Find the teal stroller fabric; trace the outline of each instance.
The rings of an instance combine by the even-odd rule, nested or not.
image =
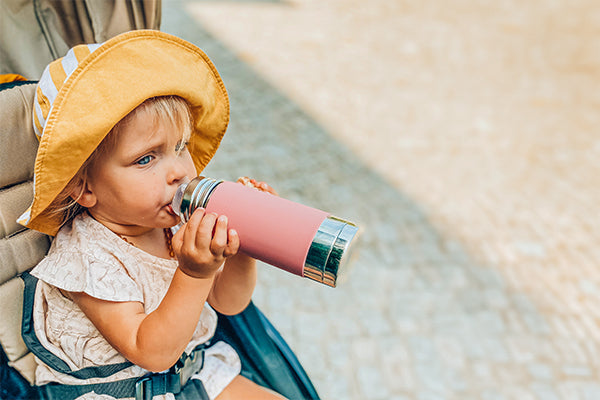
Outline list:
[[[242,359],[242,374],[248,378],[263,386],[271,388],[289,399],[305,399],[318,400],[319,397],[311,381],[294,353],[276,329],[257,307],[252,302],[242,313],[234,316],[219,315],[219,321],[215,337],[225,341],[234,347]]]

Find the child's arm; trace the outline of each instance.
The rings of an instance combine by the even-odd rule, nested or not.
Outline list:
[[[203,308],[202,293],[208,293],[212,284],[212,279],[193,279],[177,269],[174,276],[169,290],[158,308],[150,314],[146,314],[142,304],[138,302],[114,302],[97,299],[82,292],[71,293],[73,299],[111,345],[128,360],[150,371],[159,372],[167,369],[177,361],[190,340],[198,321]]]
[[[71,294],[73,299],[111,345],[133,363],[151,371],[162,371],[173,365],[178,359],[189,342],[196,327],[205,302],[213,284],[215,272],[220,268],[226,258],[236,253],[240,242],[235,235],[228,237],[226,221],[218,220],[214,214],[206,214],[201,210],[197,210],[186,225],[173,237],[173,246],[179,261],[179,267],[176,271],[169,288],[159,307],[150,314],[146,314],[140,302],[115,302],[100,300],[80,292]]]
[[[228,315],[234,315],[243,311],[249,305],[256,283],[256,260],[242,253],[238,253],[226,261],[222,269],[216,274],[212,290],[208,297],[208,302],[214,309],[223,314]]]
[[[246,308],[250,301],[256,284],[256,260],[242,253],[239,253],[227,259],[222,269],[215,275],[215,279],[212,290],[209,295],[208,300],[209,304],[216,310],[223,314],[230,315],[234,315],[241,312]],[[276,191],[266,183],[257,181],[246,177],[241,177],[237,182],[277,196]]]

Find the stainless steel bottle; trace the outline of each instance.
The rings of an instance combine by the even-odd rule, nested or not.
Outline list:
[[[239,234],[241,251],[255,258],[295,274],[335,287],[341,271],[349,256],[351,242],[357,236],[358,228],[355,224],[333,216],[326,212],[313,208],[236,183],[217,180],[200,176],[179,187],[172,204],[173,210],[186,222],[197,207],[202,207],[208,211],[227,216],[230,228],[235,229]]]

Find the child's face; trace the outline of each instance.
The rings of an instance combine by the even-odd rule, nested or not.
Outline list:
[[[179,217],[174,214],[170,206],[172,199],[179,184],[196,176],[197,174],[190,154],[182,142],[181,133],[168,121],[157,121],[146,113],[140,113],[134,118],[119,132],[114,149],[90,167],[88,179],[89,187],[95,199],[95,204],[87,209],[98,220],[116,231],[133,232],[142,228],[162,228],[174,226],[179,222]]]

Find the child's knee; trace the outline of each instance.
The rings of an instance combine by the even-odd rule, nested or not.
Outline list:
[[[248,379],[240,375],[238,375],[223,391],[215,400],[242,400],[240,399],[249,400],[286,400],[286,398],[271,390],[263,387]]]

